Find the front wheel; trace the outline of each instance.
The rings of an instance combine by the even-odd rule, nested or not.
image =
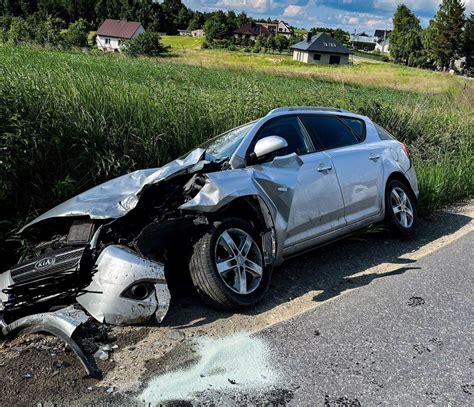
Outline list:
[[[206,233],[195,243],[190,263],[190,274],[193,282],[200,296],[208,303],[218,308],[229,309],[237,309],[247,307],[256,303],[263,297],[269,286],[271,275],[271,267],[265,265],[262,251],[260,238],[250,223],[236,218],[228,218],[221,221],[215,221],[210,230]]]
[[[386,190],[385,199],[386,214],[385,219],[386,223],[391,230],[396,234],[402,236],[410,236],[414,234],[417,223],[417,211],[415,198],[409,188],[403,183],[397,180],[393,180],[388,183]]]

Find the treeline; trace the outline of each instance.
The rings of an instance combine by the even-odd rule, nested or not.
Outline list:
[[[164,0],[159,2],[152,0],[22,0],[0,0],[0,15],[3,21],[7,21],[13,17],[20,17],[26,20],[40,20],[44,21],[49,18],[57,19],[66,27],[71,23],[81,19],[93,32],[106,19],[125,19],[131,21],[139,21],[144,26],[145,30],[173,35],[177,34],[178,29],[187,29],[191,30],[203,28],[207,21],[212,20],[208,25],[209,29],[214,29],[217,36],[222,32],[229,33],[240,26],[253,20],[244,13],[237,14],[232,11],[225,13],[223,11],[207,12],[194,11],[186,7],[181,0]]]
[[[467,19],[465,15],[465,6],[461,0],[443,0],[439,6],[439,9],[427,28],[422,29],[419,18],[405,5],[398,6],[393,18],[393,31],[390,35],[390,54],[395,62],[415,67],[434,68],[441,70],[457,69],[474,76],[474,12]],[[455,62],[464,59],[465,61],[456,66]]]

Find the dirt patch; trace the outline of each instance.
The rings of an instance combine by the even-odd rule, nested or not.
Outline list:
[[[7,404],[19,406],[30,406],[39,403],[76,404],[91,402],[104,397],[105,392],[96,379],[86,378],[84,369],[72,351],[69,350],[61,340],[50,336],[46,337],[39,335],[29,335],[10,342],[0,352],[0,358],[2,362],[0,379],[1,397],[1,404]],[[98,364],[101,369],[106,372],[113,368],[114,363],[105,361]]]

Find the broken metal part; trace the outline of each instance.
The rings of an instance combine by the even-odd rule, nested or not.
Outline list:
[[[54,312],[36,314],[24,317],[2,327],[1,331],[4,336],[18,335],[22,335],[34,333],[49,333],[57,337],[66,343],[73,351],[84,367],[88,375],[94,378],[101,378],[101,372],[96,366],[95,361],[91,355],[87,355],[80,347],[73,338],[74,332],[83,324],[87,322],[89,318],[83,311],[70,306]]]
[[[163,264],[158,262],[146,259],[126,247],[115,245],[110,245],[103,250],[96,262],[97,271],[92,278],[92,283],[85,289],[85,293],[78,295],[76,299],[97,321],[118,325],[133,324],[145,322],[155,315],[158,322],[162,321],[168,311],[170,299],[170,295],[165,277]],[[142,284],[136,292],[143,292],[146,288],[146,283],[151,283],[154,289],[146,295],[131,298],[130,294],[136,286]]]
[[[108,181],[72,198],[43,214],[22,228],[19,233],[22,233],[37,223],[48,219],[60,217],[73,217],[88,216],[92,219],[116,219],[125,215],[135,207],[144,188],[189,171],[204,158],[205,150],[198,148],[191,152],[183,159],[174,160],[160,168],[139,170]]]

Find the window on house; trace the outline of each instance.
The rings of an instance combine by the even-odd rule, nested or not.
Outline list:
[[[318,61],[321,60],[321,54],[313,54],[313,59]]]
[[[105,40],[105,44],[108,45],[110,44],[110,38],[106,38]]]
[[[122,40],[118,40],[118,45],[121,46],[122,44]]]

